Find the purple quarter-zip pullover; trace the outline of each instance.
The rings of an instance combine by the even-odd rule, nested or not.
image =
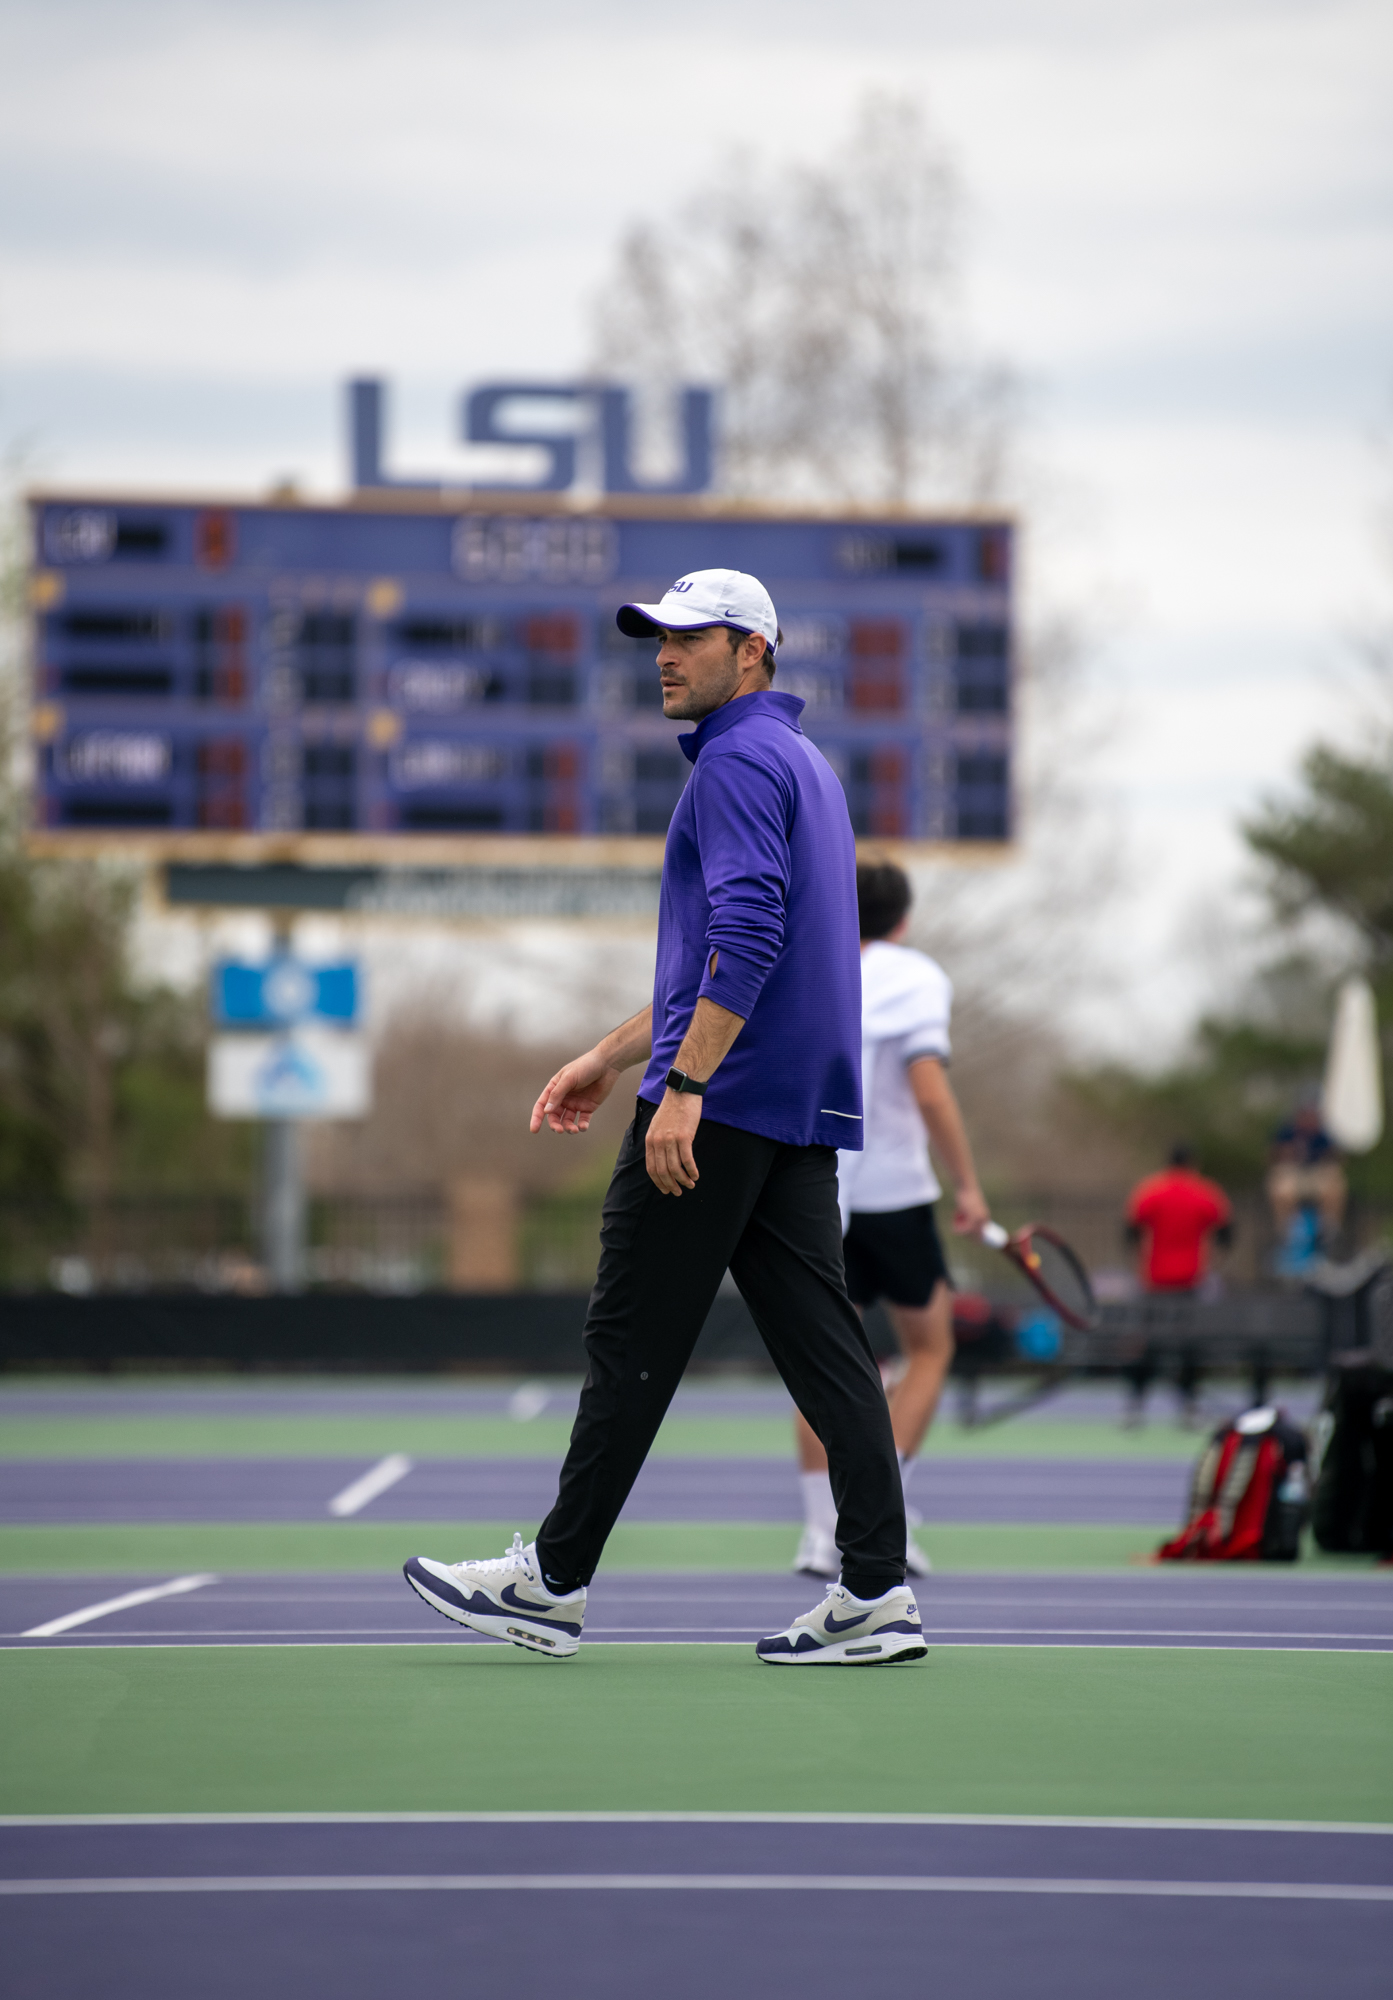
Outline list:
[[[703,1115],[787,1144],[859,1149],[862,1145],[860,956],[854,841],[843,790],[826,760],[800,730],[801,699],[765,690],[731,700],[678,740],[694,770],[669,825],[663,870],[653,1008],[653,1053],[638,1095],[657,1103],[700,995],[741,1016],[746,1024],[709,1083]]]

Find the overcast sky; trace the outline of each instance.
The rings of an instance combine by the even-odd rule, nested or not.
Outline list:
[[[1108,768],[1125,805],[1134,892],[1117,930],[1133,967],[1135,1018],[1156,1025],[1195,992],[1172,944],[1196,898],[1221,892],[1240,866],[1234,818],[1286,775],[1315,729],[1343,727],[1342,633],[1389,603],[1393,571],[1377,525],[1393,476],[1373,440],[1393,411],[1393,8],[1378,0],[928,0],[718,0],[669,8],[650,0],[534,1],[525,9],[344,0],[198,5],[182,0],[0,0],[0,443],[25,443],[43,480],[259,491],[283,474],[330,493],[343,482],[339,384],[350,372],[379,371],[395,385],[400,468],[448,469],[458,388],[501,373],[566,373],[585,351],[587,305],[625,221],[670,210],[740,143],[812,159],[844,131],[866,87],[913,93],[956,156],[970,196],[965,303],[975,340],[1024,372],[1049,521],[1036,550],[1035,588],[1092,611],[1100,681],[1123,697],[1124,724]]]

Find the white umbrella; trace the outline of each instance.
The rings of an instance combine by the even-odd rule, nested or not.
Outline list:
[[[1322,1108],[1325,1127],[1341,1150],[1357,1154],[1371,1150],[1382,1136],[1384,1116],[1380,1049],[1374,995],[1367,979],[1354,975],[1343,982],[1338,990],[1323,1089]]]

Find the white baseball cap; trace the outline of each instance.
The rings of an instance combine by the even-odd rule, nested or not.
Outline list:
[[[620,607],[615,618],[620,630],[630,637],[652,636],[663,630],[693,630],[720,625],[765,637],[771,655],[777,650],[778,623],[773,602],[763,585],[753,576],[727,568],[694,571],[678,579],[656,604],[630,603]]]

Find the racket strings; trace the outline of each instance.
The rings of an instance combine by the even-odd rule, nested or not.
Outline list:
[[[1068,1251],[1042,1237],[1032,1236],[1025,1254],[1025,1262],[1033,1277],[1065,1308],[1083,1317],[1090,1317],[1095,1309],[1091,1285],[1086,1274]]]

